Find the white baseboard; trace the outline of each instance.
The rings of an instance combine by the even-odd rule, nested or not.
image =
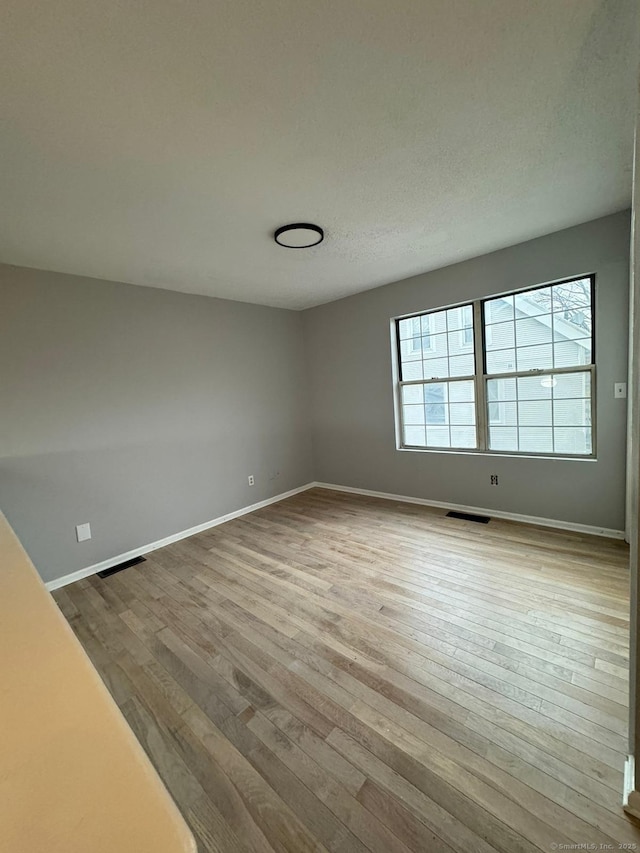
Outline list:
[[[475,507],[401,495],[333,484],[314,482],[313,486],[318,488],[379,498],[399,502],[422,505],[473,514],[482,515],[528,524],[547,527],[603,537],[617,539],[624,539],[625,531],[599,527],[552,519],[507,512],[499,510]]]
[[[315,483],[310,483],[264,500],[179,532],[164,538],[84,568],[46,583],[46,588],[51,591],[115,566],[173,543],[275,503],[279,502],[314,487]]]
[[[616,539],[624,539],[624,531],[597,527],[569,522],[444,502],[333,484],[318,482],[311,482],[300,487],[237,510],[201,524],[79,570],[46,583],[46,588],[51,591],[115,566],[216,526],[313,488],[317,488],[367,496],[399,502],[415,504],[463,512],[490,516],[522,523],[548,527]]]

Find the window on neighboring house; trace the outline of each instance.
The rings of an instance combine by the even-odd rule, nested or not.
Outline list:
[[[592,389],[595,377],[594,348],[594,277],[589,276],[396,320],[399,377],[400,445],[407,448],[455,449],[540,455],[593,456],[594,400]]]
[[[461,347],[466,348],[473,347],[474,343],[473,313],[472,306],[463,306],[461,310],[462,311],[461,320],[464,324],[460,333],[460,341]]]
[[[503,423],[505,410],[504,407],[503,396],[504,380],[499,379],[494,382],[487,385],[487,406],[489,426]]]
[[[432,350],[431,332],[431,318],[429,314],[410,318],[411,322],[407,327],[407,331],[411,333],[407,340],[408,341],[407,348],[409,352],[416,356],[416,359],[420,359],[423,353],[428,352]]]

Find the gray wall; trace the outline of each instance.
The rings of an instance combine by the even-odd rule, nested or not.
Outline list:
[[[0,268],[0,504],[45,580],[53,579],[306,483],[313,478],[301,317],[300,313],[153,289],[5,266]],[[94,538],[81,544],[75,542],[75,524],[89,521]],[[256,476],[256,487],[246,485],[250,472]]]
[[[624,528],[625,400],[613,400],[613,382],[626,379],[629,215],[623,213],[300,313],[7,266],[0,267],[0,504],[46,581],[51,580],[314,480],[618,529]],[[598,461],[571,461],[396,450],[389,318],[592,271],[597,273]],[[93,540],[77,544],[74,525],[90,521]],[[501,475],[498,488],[488,485],[491,472]],[[246,485],[250,472],[256,476],[256,487]]]
[[[630,218],[626,211],[478,258],[369,291],[310,310],[304,314],[312,394],[315,476],[317,481],[623,530],[624,526],[626,401],[613,398],[613,382],[626,380]],[[597,394],[597,461],[547,459],[396,450],[389,318],[591,272],[597,273],[596,322]],[[498,473],[500,486],[490,486],[490,473]]]

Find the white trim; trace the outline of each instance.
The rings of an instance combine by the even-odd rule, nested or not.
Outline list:
[[[626,759],[624,767],[623,808],[626,813],[637,819],[640,819],[640,792],[634,789],[635,781],[635,774],[634,770],[635,764],[635,760],[633,755],[629,754]]]
[[[629,798],[634,790],[635,769],[634,771],[635,764],[634,755],[628,754],[626,758],[624,766],[623,789],[623,807],[627,807],[629,803]]]
[[[400,502],[422,505],[476,514],[489,515],[496,518],[616,539],[624,539],[624,531],[531,516],[432,500],[320,482],[311,482],[302,486],[232,512],[111,558],[50,581],[45,584],[46,588],[51,591],[115,566],[234,519],[313,488],[318,488],[373,497]]]
[[[492,517],[528,524],[553,528],[616,539],[624,539],[624,531],[546,518],[507,512],[499,510],[475,507],[427,499],[325,483],[316,482],[312,485],[318,488],[367,496],[399,502],[422,505],[475,514],[488,515]]]
[[[121,563],[143,555],[226,522],[288,498],[312,488],[317,484],[312,482],[264,500],[179,532],[149,544],[134,549],[85,568],[45,583],[46,588],[51,591],[115,566]]]

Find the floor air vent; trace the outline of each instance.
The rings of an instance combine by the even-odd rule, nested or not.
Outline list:
[[[108,569],[98,572],[97,575],[102,579],[106,578],[110,576],[147,560],[144,556],[140,556],[117,565]]]
[[[461,520],[470,521],[483,524],[487,524],[491,519],[487,516],[478,515],[453,511],[447,512],[447,517],[455,518]]]

